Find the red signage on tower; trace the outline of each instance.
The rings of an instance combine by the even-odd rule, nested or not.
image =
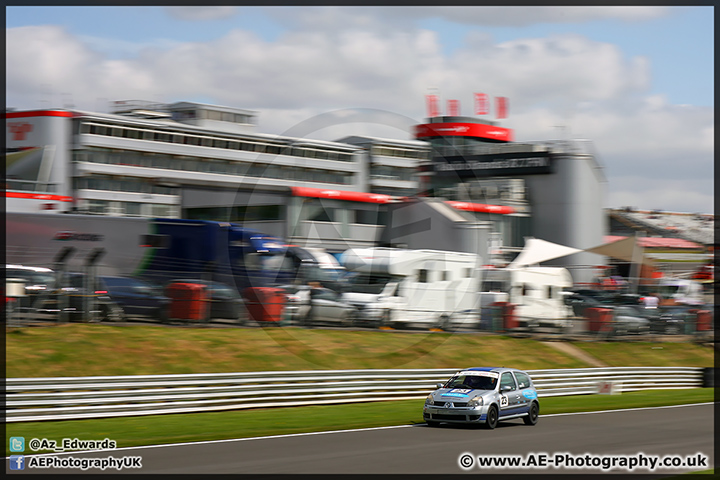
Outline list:
[[[448,100],[447,103],[448,115],[451,116],[459,116],[460,114],[460,110],[459,101],[457,100]]]
[[[438,99],[437,95],[426,95],[427,105],[428,117],[436,117],[440,115],[438,104]]]
[[[507,118],[508,101],[507,97],[496,97],[496,118],[500,119]]]
[[[488,98],[487,94],[481,93],[474,93],[475,115],[485,115],[489,113],[489,107]]]

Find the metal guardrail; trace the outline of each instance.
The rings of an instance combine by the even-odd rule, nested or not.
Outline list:
[[[7,378],[6,383],[6,422],[83,419],[178,413],[191,413],[241,409],[313,405],[411,399],[422,399],[435,388],[436,383],[445,381],[459,369],[390,369],[233,373],[40,378]],[[611,367],[528,371],[541,397],[576,395],[596,393],[600,382],[617,382],[625,392],[646,389],[692,388],[703,386],[703,369],[698,367]]]

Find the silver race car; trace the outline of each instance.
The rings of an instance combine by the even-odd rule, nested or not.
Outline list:
[[[490,429],[495,428],[499,420],[522,418],[527,425],[535,425],[538,419],[539,411],[538,395],[530,377],[526,372],[510,368],[493,368],[483,367],[465,369],[458,372],[444,384],[437,384],[438,389],[428,395],[423,410],[423,418],[429,426],[437,426],[440,422],[481,424]]]

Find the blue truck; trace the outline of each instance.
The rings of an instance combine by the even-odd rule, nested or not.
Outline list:
[[[229,222],[161,218],[138,218],[64,214],[22,213],[7,213],[6,218],[6,263],[11,264],[42,266],[56,268],[58,255],[64,249],[73,252],[64,259],[63,269],[69,271],[84,271],[88,259],[99,251],[103,252],[95,266],[97,275],[132,276],[146,279],[161,285],[179,278],[197,278],[233,285],[242,295],[248,287],[266,287],[304,281],[313,276],[314,264],[300,247],[289,247],[283,239]]]

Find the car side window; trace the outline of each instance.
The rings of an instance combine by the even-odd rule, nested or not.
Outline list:
[[[516,384],[514,378],[510,372],[506,372],[502,374],[501,379],[500,388],[501,392],[512,391],[516,389]]]
[[[517,380],[519,389],[529,388],[530,386],[530,380],[528,376],[528,375],[518,372],[514,372],[515,376]]]

